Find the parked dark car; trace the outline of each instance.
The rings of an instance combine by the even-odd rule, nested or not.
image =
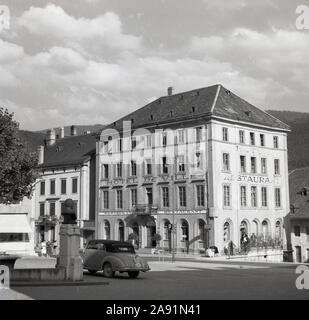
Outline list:
[[[103,270],[104,276],[109,278],[113,277],[116,271],[121,273],[127,272],[130,278],[137,278],[140,272],[140,271],[145,272],[150,270],[148,263],[134,252],[135,250],[132,244],[128,242],[115,241],[111,240],[90,240],[87,245],[83,255],[83,267],[88,270],[92,275],[99,271]]]

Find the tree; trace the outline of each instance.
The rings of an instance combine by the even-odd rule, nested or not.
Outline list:
[[[153,235],[152,240],[156,242],[156,246],[158,246],[158,245],[162,239],[161,235],[157,233]]]
[[[19,124],[13,120],[13,113],[9,113],[7,109],[0,108],[0,203],[5,204],[15,203],[22,200],[25,197],[30,197],[32,193],[37,174],[36,168],[37,164],[37,156],[29,153],[23,145],[18,136]]]

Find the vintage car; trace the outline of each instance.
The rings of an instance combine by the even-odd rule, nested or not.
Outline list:
[[[93,274],[103,269],[104,276],[109,278],[113,277],[116,271],[122,273],[127,272],[130,278],[137,278],[140,272],[140,271],[145,272],[150,270],[148,263],[146,261],[136,254],[132,244],[128,242],[115,241],[111,240],[90,240],[87,244],[86,248],[83,254],[83,267]]]

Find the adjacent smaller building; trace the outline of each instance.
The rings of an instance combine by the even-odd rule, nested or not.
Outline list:
[[[309,168],[302,168],[292,171],[289,176],[290,190],[290,201],[291,199],[290,213],[286,216],[285,221],[287,240],[287,248],[290,254],[290,260],[301,263],[302,262],[309,262]]]
[[[35,243],[38,244],[44,240],[51,242],[58,242],[61,214],[66,199],[70,198],[74,201],[78,224],[82,231],[82,242],[85,242],[94,236],[94,220],[95,210],[94,206],[95,202],[94,192],[95,186],[95,146],[96,136],[93,134],[87,134],[76,136],[76,131],[72,125],[71,132],[71,136],[66,137],[62,135],[57,139],[54,129],[49,130],[47,133],[45,146],[39,146],[38,150],[40,177],[36,184],[35,200],[36,224],[36,236]]]

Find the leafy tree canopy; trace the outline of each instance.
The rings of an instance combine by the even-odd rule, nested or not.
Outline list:
[[[30,154],[23,145],[18,136],[19,124],[13,120],[13,114],[9,113],[7,109],[0,108],[0,203],[5,204],[15,203],[22,200],[24,196],[30,198],[32,192],[34,183],[37,176],[36,165],[37,167],[37,158],[35,154]]]

